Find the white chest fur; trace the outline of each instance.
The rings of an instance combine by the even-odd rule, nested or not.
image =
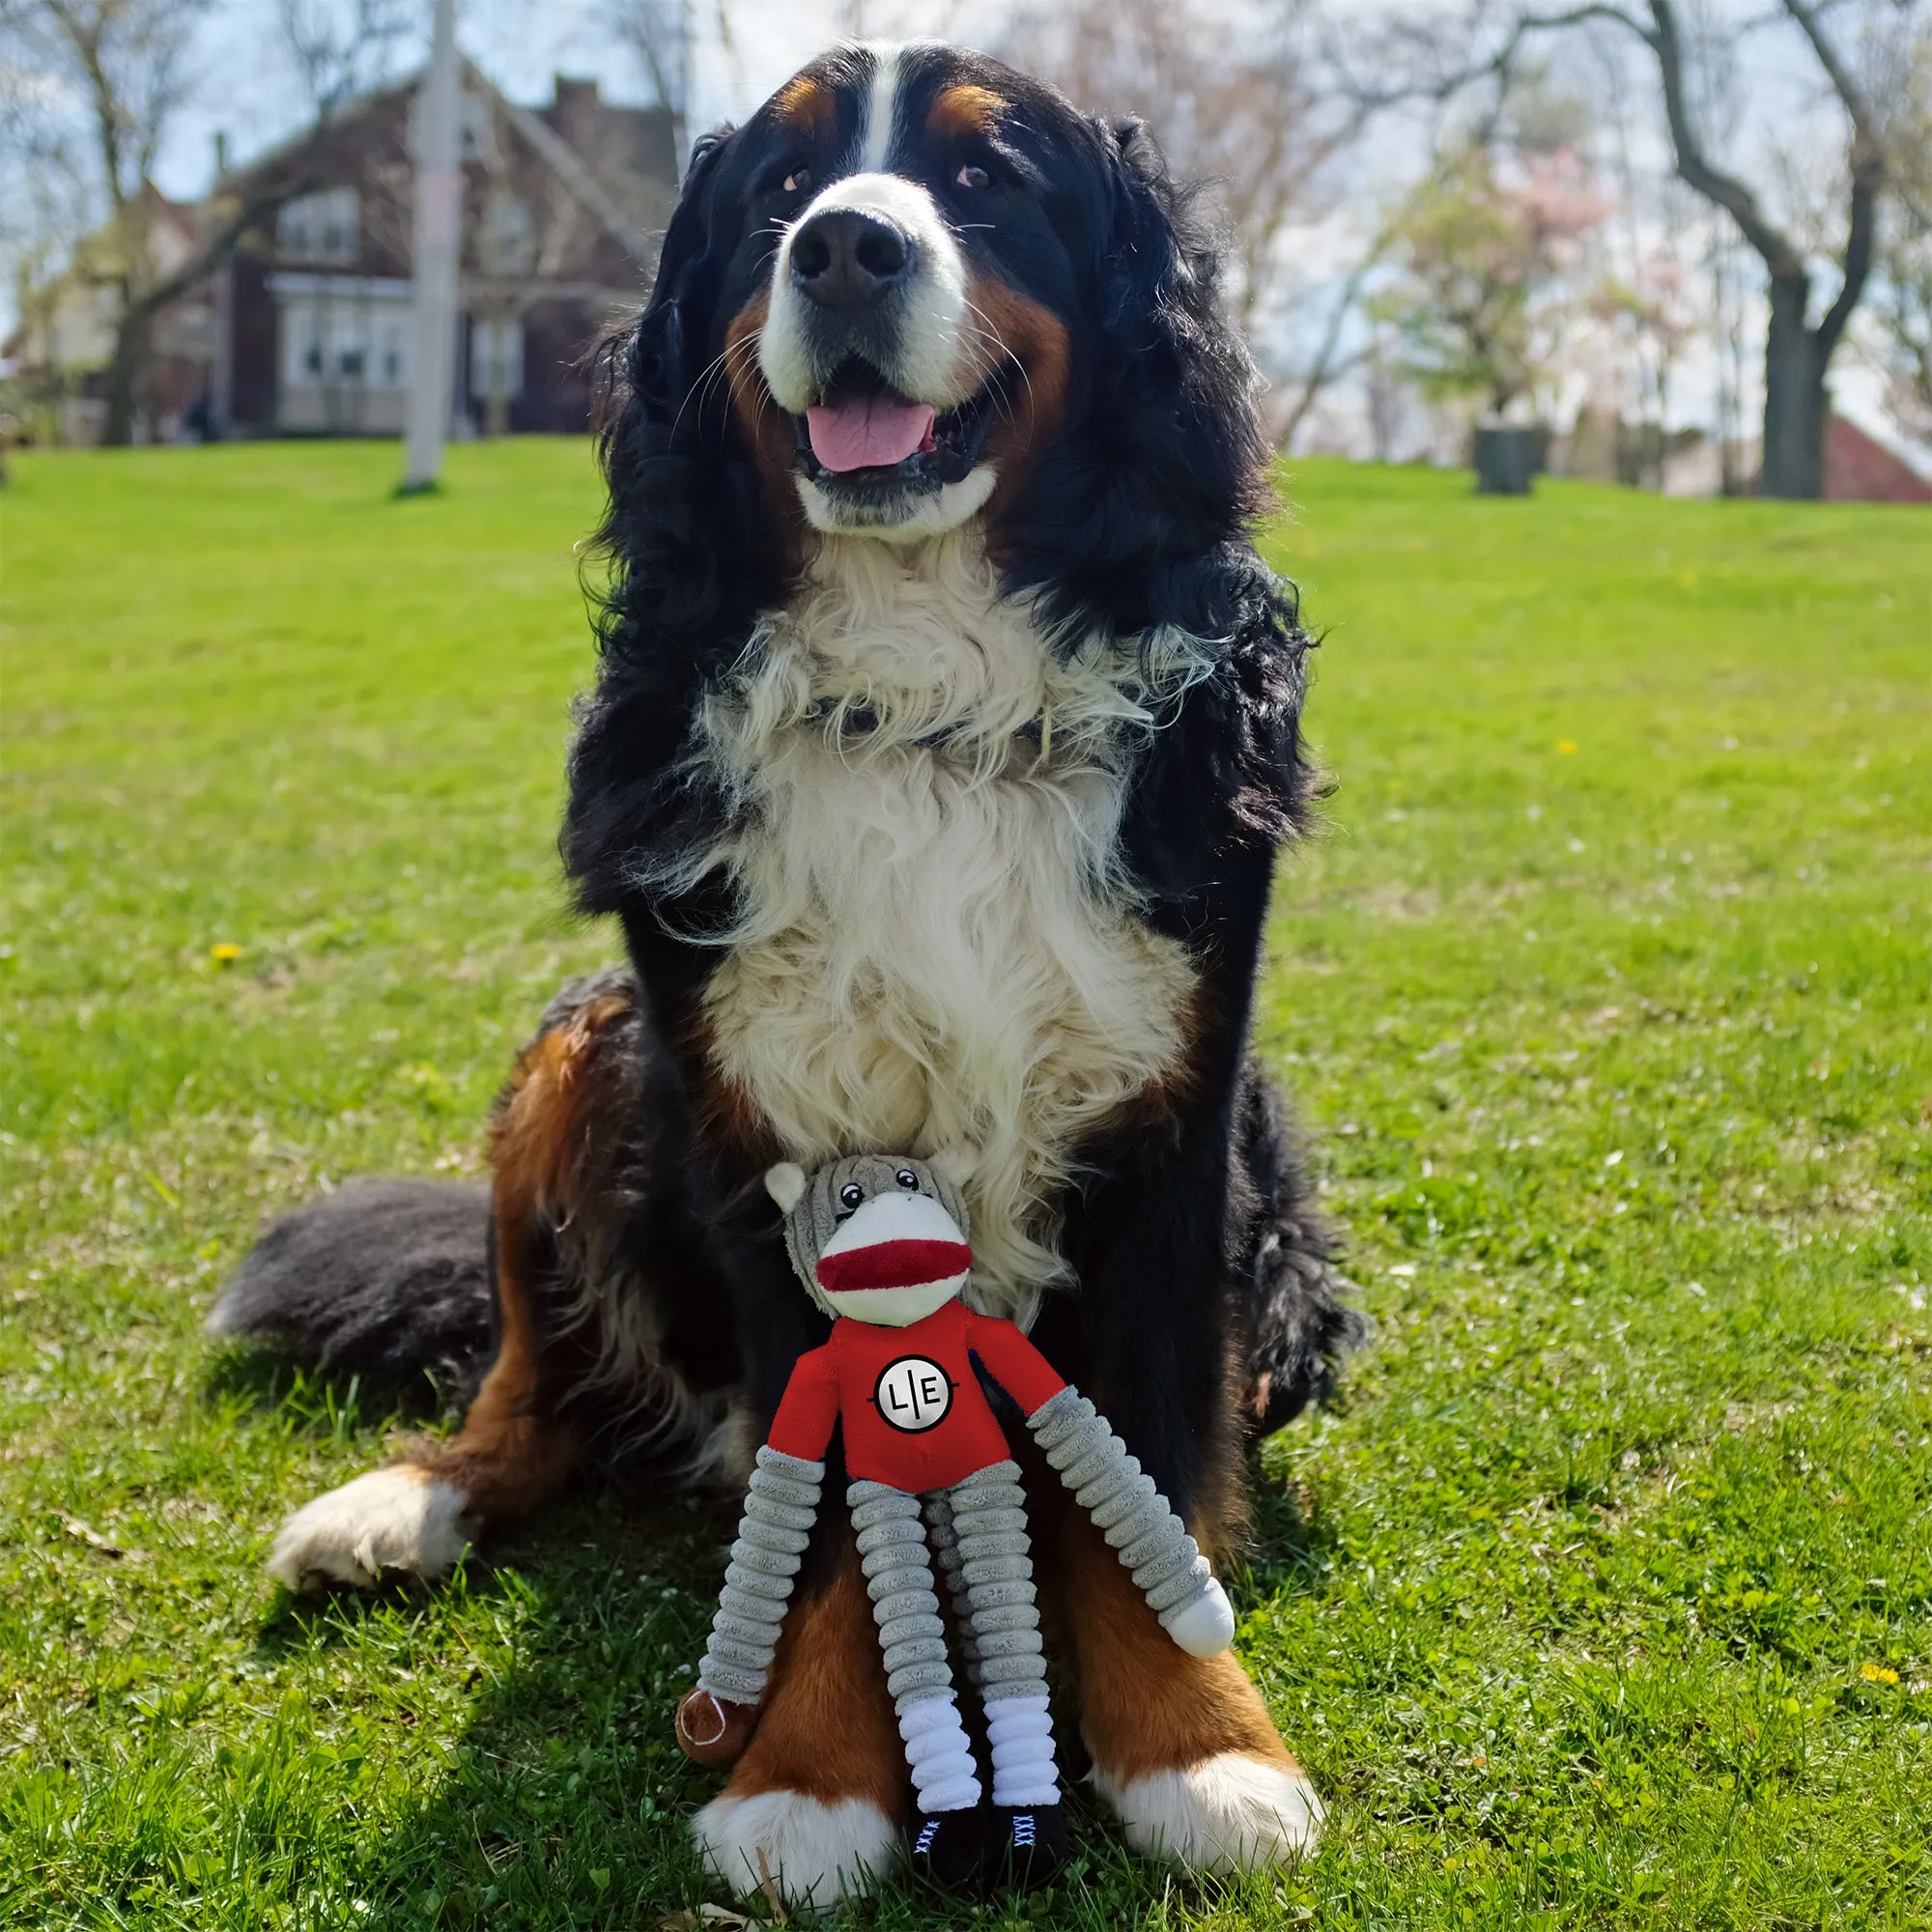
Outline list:
[[[707,860],[734,877],[744,909],[707,998],[718,1068],[747,1092],[801,1164],[864,1151],[969,1151],[976,1299],[1023,1320],[1061,1274],[1051,1202],[1084,1135],[1177,1062],[1193,977],[1185,952],[1138,923],[1116,865],[1122,744],[1198,668],[1185,640],[1164,640],[1156,653],[1090,647],[1063,665],[1045,649],[1024,605],[1006,600],[972,537],[952,536],[913,552],[858,539],[828,542],[800,599],[770,621],[703,720],[703,754],[735,799],[737,828]]]

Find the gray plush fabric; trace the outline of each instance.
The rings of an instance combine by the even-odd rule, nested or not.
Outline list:
[[[1069,1385],[1039,1407],[1027,1423],[1054,1469],[1114,1548],[1165,1628],[1212,1586],[1212,1570],[1166,1500],[1092,1404]]]
[[[808,1177],[804,1193],[784,1217],[785,1242],[798,1277],[824,1313],[835,1314],[817,1284],[816,1264],[842,1217],[852,1210],[839,1199],[848,1182],[860,1186],[868,1199],[879,1194],[920,1192],[939,1202],[959,1229],[962,1239],[971,1241],[967,1208],[960,1190],[924,1161],[910,1156],[870,1154],[851,1157],[825,1165]],[[903,1173],[914,1177],[917,1187],[907,1188],[898,1177]]]
[[[949,1493],[941,1490],[923,1497],[928,1541],[940,1572],[945,1578],[953,1614],[956,1646],[969,1682],[978,1687],[980,1682],[979,1653],[973,1638],[969,1600]]]
[[[755,1706],[763,1695],[784,1611],[819,1504],[824,1465],[783,1454],[765,1444],[759,1448],[697,1682],[702,1688],[730,1702]]]
[[[957,1544],[980,1689],[985,1703],[1034,1693],[1043,1689],[1045,1670],[1032,1572],[1024,1495],[1017,1464],[1008,1460],[973,1474],[945,1493]]]
[[[918,1497],[886,1485],[862,1480],[851,1483],[847,1494],[863,1567],[882,1644],[889,1687],[900,1716],[921,1699],[952,1694],[953,1686]]]
[[[854,1482],[847,1492],[892,1691],[922,1812],[977,1804],[980,1790],[956,1707],[927,1540],[937,1548],[958,1621],[960,1646],[985,1704],[997,1803],[1057,1804],[1059,1789],[1019,1468],[1008,1460],[923,1500],[908,1493],[875,1482]]]

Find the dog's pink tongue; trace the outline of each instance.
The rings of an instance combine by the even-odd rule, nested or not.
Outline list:
[[[810,408],[807,413],[810,439],[814,455],[827,469],[836,472],[896,465],[927,444],[936,417],[932,407],[874,394]]]

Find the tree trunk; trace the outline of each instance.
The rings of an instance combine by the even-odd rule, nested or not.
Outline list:
[[[1775,276],[1771,285],[1771,315],[1766,346],[1763,459],[1760,492],[1764,497],[1814,500],[1822,497],[1827,404],[1826,360],[1816,331],[1805,327],[1808,275]]]
[[[100,440],[104,446],[125,446],[132,441],[139,383],[147,362],[148,332],[151,318],[145,309],[124,312],[118,326],[106,378],[106,412]]]

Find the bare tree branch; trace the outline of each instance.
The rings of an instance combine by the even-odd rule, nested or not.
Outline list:
[[[1851,120],[1858,139],[1877,150],[1880,145],[1876,121],[1861,88],[1824,33],[1820,15],[1822,9],[1805,4],[1805,0],[1782,0],[1785,12],[1799,24]]]
[[[1612,0],[1594,1],[1556,12],[1519,12],[1495,52],[1462,66],[1463,84],[1507,72],[1527,39],[1599,22],[1611,23],[1641,41],[1655,59],[1676,172],[1689,186],[1728,214],[1769,273],[1772,298],[1766,366],[1766,487],[1779,494],[1816,495],[1821,474],[1826,368],[1869,280],[1878,246],[1878,202],[1889,172],[1884,127],[1858,75],[1826,28],[1833,0],[1779,0],[1765,21],[1786,19],[1800,31],[1850,124],[1849,186],[1839,285],[1832,305],[1815,328],[1805,322],[1811,277],[1803,239],[1772,217],[1749,184],[1712,156],[1690,97],[1685,34],[1676,0],[1645,0],[1646,19]]]
[[[331,120],[348,100],[384,78],[394,53],[411,32],[414,14],[406,0],[276,0],[280,38],[298,73],[315,119]]]
[[[1361,353],[1337,362],[1336,356],[1344,327],[1356,307],[1369,276],[1385,257],[1394,238],[1393,224],[1385,225],[1350,273],[1329,311],[1316,355],[1300,384],[1297,397],[1276,438],[1281,449],[1291,449],[1296,435],[1324,389],[1363,359]]]
[[[190,51],[214,0],[9,0],[0,20],[9,46],[77,96],[88,137],[63,156],[77,170],[72,232],[63,236],[71,274],[80,273],[112,300],[103,440],[126,441],[132,436],[157,316],[229,260],[243,234],[315,184],[299,161],[284,161],[258,182],[163,275],[155,259],[155,223],[160,201],[152,174],[162,144],[193,89]],[[343,0],[348,12],[327,0],[279,0],[297,63],[312,86],[322,126],[405,24],[408,0]]]
[[[1849,229],[1842,264],[1839,292],[1813,333],[1821,363],[1832,355],[1861,296],[1875,257],[1880,172],[1872,174],[1855,173],[1851,189]]]
[[[1682,35],[1672,0],[1649,0],[1656,33],[1644,36],[1658,59],[1666,117],[1679,174],[1691,188],[1727,211],[1774,277],[1804,273],[1803,249],[1765,215],[1752,190],[1739,179],[1718,167],[1707,155],[1690,110],[1686,94]]]

